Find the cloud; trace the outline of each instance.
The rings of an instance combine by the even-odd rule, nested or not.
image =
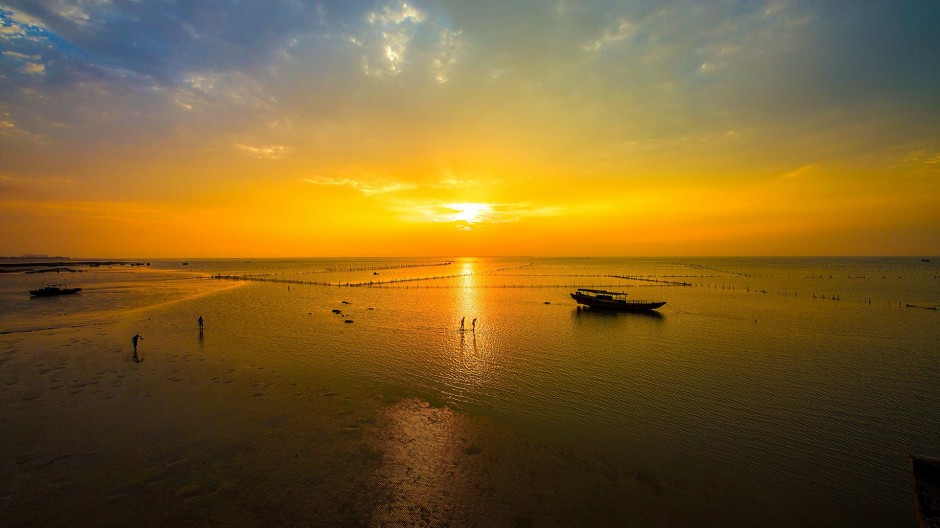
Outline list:
[[[26,35],[26,30],[23,26],[19,25],[0,25],[0,39],[5,40],[9,40],[14,38],[18,38],[22,37]]]
[[[431,67],[435,80],[441,84],[448,82],[460,58],[464,55],[466,45],[462,35],[462,31],[454,31],[447,29],[442,29],[439,33],[440,36],[437,49],[431,63]]]
[[[9,200],[14,196],[25,198],[48,198],[52,195],[58,194],[57,191],[73,183],[70,178],[55,176],[35,176],[6,173],[0,173],[0,200]]]
[[[426,70],[437,83],[444,84],[451,80],[454,70],[466,52],[467,44],[462,30],[452,27],[441,18],[400,0],[393,0],[385,5],[366,13],[363,18],[364,23],[347,34],[345,38],[358,49],[361,72],[368,77],[379,78],[397,77],[413,66],[417,71]]]
[[[17,52],[9,51],[4,51],[2,56],[8,57],[21,64],[19,71],[23,73],[31,74],[44,73],[45,69],[45,65],[41,62],[42,58],[40,55],[29,55]]]
[[[29,75],[40,74],[44,73],[46,69],[40,49],[47,45],[43,29],[39,22],[29,17],[0,5],[0,42],[4,42],[6,47],[13,48],[2,51],[2,56],[6,62],[16,65],[16,71]],[[0,76],[2,76],[2,63],[0,63]]]
[[[797,181],[811,179],[819,175],[823,166],[817,164],[808,165],[802,166],[784,173],[779,176],[779,179],[783,181],[795,180]]]
[[[937,54],[923,52],[939,45],[930,9],[892,4],[837,7],[785,1],[704,3],[685,1],[642,2],[536,1],[472,3],[429,0],[318,1],[274,0],[254,3],[0,0],[0,75],[4,82],[0,103],[11,116],[3,119],[58,146],[69,141],[163,145],[168,137],[228,146],[273,121],[292,122],[291,131],[272,139],[245,139],[238,151],[263,159],[279,159],[289,153],[272,147],[291,144],[290,157],[322,160],[351,152],[380,166],[413,155],[429,166],[445,166],[475,148],[481,175],[500,149],[540,156],[539,162],[576,170],[630,158],[652,157],[677,141],[736,130],[749,137],[767,138],[766,130],[784,130],[793,138],[818,123],[817,116],[839,114],[850,120],[876,121],[885,134],[929,134],[940,82]],[[437,183],[441,188],[468,185],[456,179]],[[911,106],[908,112],[881,111],[887,106]],[[903,129],[905,116],[921,125]]]
[[[102,7],[106,7],[113,3],[109,0],[92,0],[84,2],[57,2],[51,4],[50,10],[61,18],[66,19],[76,24],[87,25],[91,23],[92,19],[91,13],[97,11]]]
[[[368,12],[365,16],[368,31],[349,37],[350,41],[362,47],[367,52],[362,58],[363,73],[369,76],[397,75],[401,72],[418,25],[424,21],[426,16],[423,12],[404,2],[399,1],[390,3],[377,10]]]
[[[266,93],[266,87],[254,77],[238,71],[226,72],[203,71],[189,73],[172,92],[174,101],[184,109],[193,109],[203,107],[223,108],[229,111],[239,109],[243,111],[260,110],[268,110],[272,105],[272,100]]]
[[[0,179],[7,181],[13,181],[23,183],[48,184],[71,184],[72,180],[69,178],[57,176],[52,176],[40,177],[20,175],[15,175],[7,173],[0,173]]]
[[[235,147],[253,157],[261,159],[276,160],[281,159],[288,154],[290,148],[283,145],[277,145],[253,146],[241,144],[236,144]]]
[[[17,123],[11,119],[9,113],[4,112],[0,118],[0,137],[16,138],[21,140],[24,139],[30,139],[36,141],[42,141],[42,136],[30,134],[28,131],[17,125]]]
[[[591,52],[598,52],[616,43],[629,39],[635,34],[637,29],[636,24],[626,19],[620,19],[612,25],[607,27],[600,36],[582,45],[583,50]]]
[[[940,169],[940,149],[936,145],[923,143],[918,143],[913,145],[906,145],[897,148],[893,156],[895,166],[902,167],[913,170],[925,170],[932,173]]]
[[[2,30],[0,33],[18,35],[23,35],[30,29],[45,29],[45,26],[41,20],[26,13],[22,10],[13,8],[0,4],[0,27]]]
[[[304,178],[303,182],[311,185],[326,186],[345,186],[356,190],[367,196],[373,196],[409,190],[417,188],[417,185],[400,182],[372,182],[349,178],[336,178],[321,177],[317,178]]]
[[[117,2],[105,0],[57,1],[7,0],[14,7],[0,7],[4,26],[23,28],[27,33],[41,38],[40,44],[72,59],[66,63],[71,67],[93,65],[103,70],[124,69],[159,80],[161,84],[170,85],[190,71],[254,70],[265,65],[275,51],[295,35],[308,32],[319,26],[322,8],[306,3],[283,0],[237,5],[220,5],[215,2]],[[7,32],[24,33],[18,30],[3,30]]]
[[[477,181],[470,179],[464,179],[453,176],[449,176],[432,185],[437,188],[451,189],[460,188],[469,188],[477,185]]]

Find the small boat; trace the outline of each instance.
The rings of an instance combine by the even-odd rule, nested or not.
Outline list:
[[[593,308],[632,312],[641,312],[655,310],[666,304],[666,301],[627,300],[626,298],[628,294],[623,292],[614,292],[603,290],[580,288],[569,295],[579,303]]]
[[[919,525],[923,528],[940,528],[940,458],[912,455],[911,462],[914,481],[914,491]]]
[[[83,288],[65,288],[58,286],[45,286],[42,288],[29,291],[32,297],[42,297],[75,294],[81,291]]]

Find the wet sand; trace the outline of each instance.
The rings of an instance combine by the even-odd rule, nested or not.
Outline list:
[[[716,517],[738,519],[742,525],[761,524],[753,508],[713,499],[709,490],[661,479],[643,466],[579,444],[554,443],[527,432],[410,398],[394,399],[366,388],[348,387],[189,347],[159,347],[147,336],[141,344],[142,364],[131,361],[130,324],[112,324],[0,335],[0,489],[4,526],[584,526],[709,526]]]

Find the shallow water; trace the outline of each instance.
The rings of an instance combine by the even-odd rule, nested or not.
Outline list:
[[[390,400],[415,399],[470,419],[482,419],[503,433],[552,446],[571,446],[643,471],[635,474],[677,493],[687,510],[670,523],[745,525],[758,518],[770,525],[841,525],[908,526],[914,521],[908,453],[940,454],[940,312],[907,306],[932,307],[940,303],[940,266],[910,259],[355,259],[232,261],[154,261],[149,269],[100,269],[69,277],[71,285],[86,287],[80,296],[33,300],[23,295],[36,276],[0,275],[0,331],[8,349],[4,363],[41,333],[54,340],[55,330],[90,324],[115,353],[134,332],[144,334],[144,363],[177,360],[170,377],[186,378],[190,361],[227,362],[331,387],[338,392],[377,394]],[[600,313],[577,307],[567,294],[578,286],[626,290],[632,298],[669,301],[658,315]],[[195,336],[195,319],[201,314],[206,320],[205,335]],[[596,481],[574,487],[592,494]],[[19,385],[4,389],[7,402]],[[61,354],[76,354],[82,341]],[[220,274],[243,280],[206,278]],[[291,416],[290,406],[276,414]]]

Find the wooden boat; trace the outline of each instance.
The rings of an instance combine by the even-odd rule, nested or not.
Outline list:
[[[627,293],[593,289],[580,288],[569,295],[579,303],[593,308],[602,309],[631,312],[642,312],[655,310],[666,304],[667,301],[626,300]]]
[[[911,462],[914,481],[914,490],[918,521],[921,528],[940,528],[940,458],[912,455]]]
[[[42,297],[75,294],[81,291],[83,288],[65,288],[58,286],[45,286],[42,288],[29,291],[32,297]]]

